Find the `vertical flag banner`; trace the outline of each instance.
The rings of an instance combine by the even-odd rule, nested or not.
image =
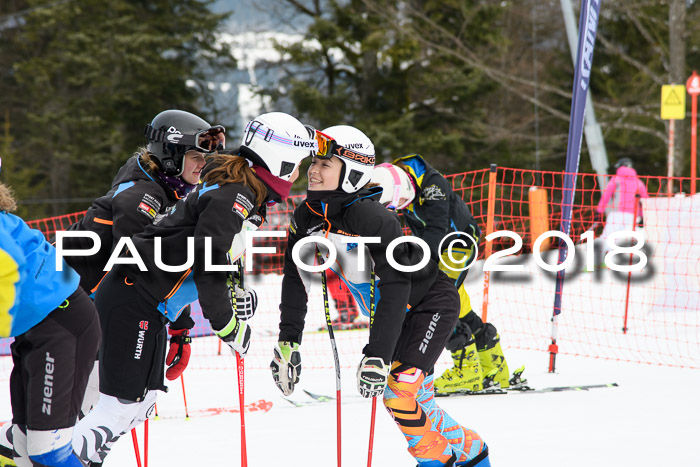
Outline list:
[[[566,163],[564,176],[561,224],[560,230],[567,236],[570,230],[572,209],[579,165],[586,101],[592,67],[594,47],[598,23],[600,4],[600,0],[583,0],[581,7],[577,55],[575,67]],[[549,372],[554,372],[556,355],[558,351],[557,342],[557,317],[561,312],[561,306],[565,272],[563,268],[557,272],[553,312],[551,344],[549,348],[550,354]],[[568,253],[566,244],[561,243],[559,249],[558,264],[564,263]]]

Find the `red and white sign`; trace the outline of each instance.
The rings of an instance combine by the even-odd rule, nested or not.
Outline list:
[[[692,74],[687,81],[686,87],[688,94],[693,95],[700,95],[700,74],[699,76],[695,70]]]

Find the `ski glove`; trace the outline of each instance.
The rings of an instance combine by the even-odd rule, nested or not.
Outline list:
[[[358,368],[357,374],[358,390],[363,397],[368,398],[376,397],[382,395],[386,386],[389,372],[389,368],[380,357],[371,357],[365,356],[362,360]]]
[[[248,350],[250,345],[251,333],[251,329],[247,322],[237,318],[235,314],[232,317],[230,322],[221,330],[215,332],[231,349],[234,356],[236,352],[242,357],[244,357]]]
[[[291,395],[294,390],[294,385],[299,382],[299,376],[301,372],[301,355],[299,350],[300,345],[297,343],[282,341],[274,349],[274,357],[270,365],[275,383],[285,396]]]
[[[171,381],[176,379],[181,376],[188,364],[190,358],[191,350],[190,346],[191,340],[188,334],[189,329],[174,330],[169,328],[168,332],[171,336],[169,349],[166,359],[166,365],[168,365],[166,372],[166,378]]]
[[[257,295],[253,289],[242,287],[236,283],[232,284],[230,278],[227,282],[231,295],[230,299],[232,308],[235,312],[238,318],[242,320],[246,320],[252,318],[256,310],[258,302]]]

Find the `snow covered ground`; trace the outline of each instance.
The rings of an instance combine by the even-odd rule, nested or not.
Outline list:
[[[700,434],[697,421],[700,416],[700,373],[696,370],[681,369],[562,356],[557,360],[558,373],[548,374],[546,353],[506,349],[511,368],[524,363],[531,386],[539,387],[616,382],[619,387],[574,392],[473,396],[438,399],[439,403],[465,425],[478,431],[490,447],[492,465],[510,467],[656,466],[660,465],[697,466],[700,460],[696,444]],[[226,354],[219,357],[230,369],[186,371],[185,378],[190,419],[186,422],[181,387],[178,381],[158,401],[159,419],[149,421],[149,467],[180,465],[240,466],[240,415],[229,411],[238,407],[237,388],[234,357]],[[284,400],[272,381],[269,370],[246,371],[246,400],[248,404],[263,400],[273,403],[270,409],[246,412],[248,466],[336,466],[336,402],[315,403],[298,408]],[[348,368],[342,372],[342,459],[345,466],[366,466],[371,403],[358,395],[355,386],[354,369]],[[377,412],[373,462],[374,466],[414,466],[405,441],[380,403]],[[335,378],[333,368],[303,371],[299,387],[289,399],[302,402],[312,402],[302,389],[335,396]],[[136,466],[131,436],[126,436],[119,441],[105,463],[105,467]],[[0,391],[0,419],[9,419],[9,388],[4,384]],[[341,361],[347,364],[359,360],[358,355],[345,353],[341,347]],[[222,409],[219,415],[204,410],[213,407]],[[141,427],[138,432],[142,442],[144,432]]]

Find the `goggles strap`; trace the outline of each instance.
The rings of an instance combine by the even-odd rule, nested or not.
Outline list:
[[[392,177],[394,181],[394,192],[389,208],[398,209],[398,205],[400,198],[401,185],[401,181],[400,177],[395,168],[392,164],[386,163],[382,163],[377,167],[383,167],[387,168]]]
[[[264,126],[261,122],[255,121],[249,122],[244,131],[245,137],[244,141],[246,145],[251,143],[253,137],[261,138],[265,141],[280,145],[287,146],[298,147],[298,148],[311,150],[315,152],[318,150],[318,144],[316,139],[291,138],[287,138],[275,134],[275,131]]]

